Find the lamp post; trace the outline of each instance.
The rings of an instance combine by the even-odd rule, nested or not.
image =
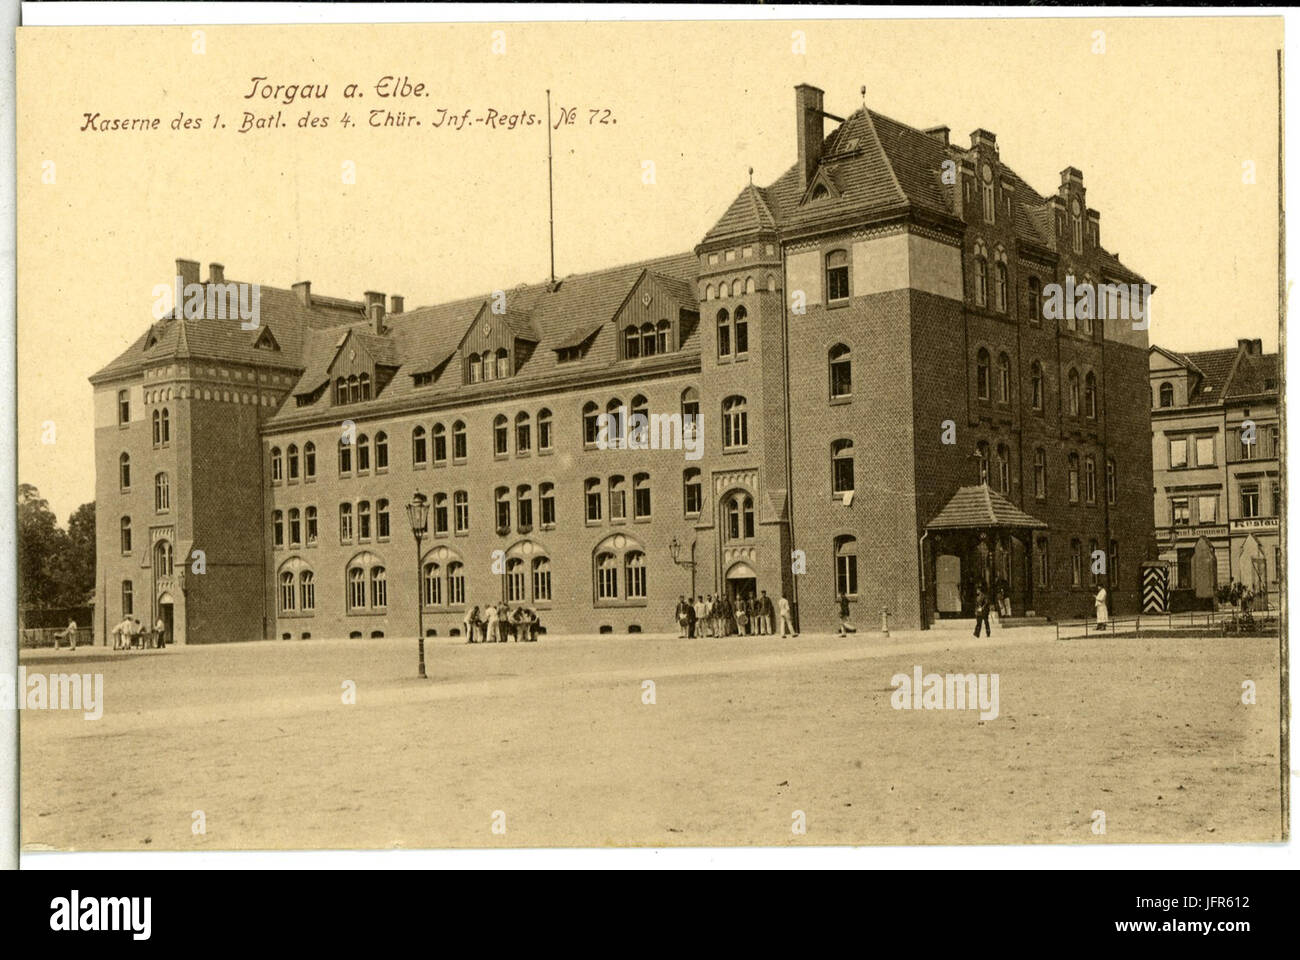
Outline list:
[[[420,679],[427,679],[425,662],[423,616],[421,560],[422,556],[421,543],[426,534],[429,508],[427,498],[422,494],[416,491],[411,502],[406,505],[408,520],[415,539],[416,547],[416,566],[415,564],[419,656],[418,675]]]
[[[696,595],[696,565],[695,558],[696,541],[692,541],[690,549],[690,560],[679,560],[682,546],[674,535],[669,545],[669,550],[671,558],[675,564],[688,568],[691,573],[691,590],[690,595],[693,600]]]

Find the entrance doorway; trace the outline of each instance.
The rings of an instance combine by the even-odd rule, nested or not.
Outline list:
[[[726,595],[733,604],[739,600],[746,599],[757,596],[757,579],[755,571],[748,564],[741,562],[732,566],[726,575]]]
[[[163,624],[163,640],[165,645],[171,645],[173,641],[174,607],[168,598],[167,600],[160,601],[159,608],[159,616]]]

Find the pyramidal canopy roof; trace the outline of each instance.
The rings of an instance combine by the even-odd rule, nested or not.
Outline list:
[[[995,527],[1029,529],[1047,528],[1048,524],[1025,513],[996,491],[986,485],[960,487],[950,500],[926,526],[926,530],[974,529]]]

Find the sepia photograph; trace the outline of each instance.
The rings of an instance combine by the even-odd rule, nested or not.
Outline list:
[[[1283,20],[1278,16],[889,18],[824,8],[712,19],[696,8],[600,21],[597,7],[511,21],[21,26],[16,31],[16,658],[3,667],[18,722],[17,827],[22,856],[76,852],[878,847],[984,845],[1285,844],[1289,839],[1283,214]]]

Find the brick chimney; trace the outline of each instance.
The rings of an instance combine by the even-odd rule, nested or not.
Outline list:
[[[796,87],[796,116],[799,166],[801,177],[801,186],[806,188],[814,174],[820,159],[825,136],[824,131],[823,103],[824,91],[808,84],[801,84]]]
[[[943,125],[930,128],[923,131],[926,135],[938,140],[945,147],[949,146],[950,140],[950,127]]]
[[[311,288],[311,281],[303,281],[293,284],[292,288],[302,304],[309,307],[312,305]]]
[[[995,134],[984,129],[980,128],[970,133],[971,149],[975,149],[982,146],[987,147],[996,155],[997,151],[996,138]]]
[[[384,324],[385,308],[385,293],[368,291],[364,294],[367,312],[367,316],[373,332],[377,335],[382,335],[387,331]]]
[[[1262,355],[1262,339],[1238,339],[1238,346],[1239,352],[1242,351],[1249,355]]]
[[[176,276],[180,277],[183,285],[198,284],[200,281],[200,265],[197,261],[182,259],[175,260],[176,268]]]
[[[224,284],[224,265],[217,263],[210,263],[209,268],[209,276],[208,283],[213,284]]]
[[[404,297],[399,295],[390,295],[390,312],[395,315],[403,313],[404,307]]]

